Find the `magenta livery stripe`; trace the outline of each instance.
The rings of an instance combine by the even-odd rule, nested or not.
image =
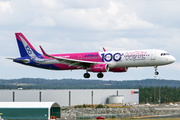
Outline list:
[[[102,59],[100,55],[99,56],[99,52],[91,52],[89,53],[77,53],[63,54],[51,54],[51,56],[58,57],[66,58],[69,59],[73,59],[87,61],[102,62]],[[50,58],[43,55],[43,58],[48,59]]]
[[[56,54],[50,55],[56,57],[61,57],[69,59],[73,59],[86,61],[101,62],[102,62],[102,59],[98,52],[92,52],[88,53],[77,53],[63,54]],[[53,64],[53,65],[61,69],[66,70],[72,69],[76,69],[79,67],[75,67],[64,64],[58,63],[57,63]],[[43,58],[47,59],[51,59],[50,58],[43,55]]]

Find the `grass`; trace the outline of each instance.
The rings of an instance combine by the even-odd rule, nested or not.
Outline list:
[[[107,105],[97,104],[92,105],[90,104],[85,104],[81,105],[77,105],[71,108],[129,108],[132,106],[125,106],[122,104],[105,104]]]

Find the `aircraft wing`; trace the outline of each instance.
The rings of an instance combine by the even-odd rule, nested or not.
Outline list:
[[[101,62],[97,62],[87,61],[81,60],[71,59],[60,57],[55,57],[50,55],[45,52],[41,46],[40,45],[41,50],[44,55],[48,57],[53,58],[59,61],[60,63],[69,65],[69,68],[71,66],[75,67],[79,66],[79,68],[88,68],[95,64],[103,64]]]

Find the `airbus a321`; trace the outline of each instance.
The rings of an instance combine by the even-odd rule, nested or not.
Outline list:
[[[40,47],[43,54],[38,53],[36,50],[25,37],[22,33],[15,33],[15,34],[21,57],[15,58],[7,58],[12,60],[17,63],[21,64],[35,67],[40,68],[52,70],[69,70],[82,69],[86,70],[86,73],[84,74],[84,78],[90,78],[90,74],[87,72],[93,72],[97,73],[97,77],[99,78],[103,78],[103,72],[119,72],[119,73],[123,72],[127,72],[128,68],[133,67],[143,67],[154,66],[155,71],[155,75],[158,75],[157,67],[160,66],[170,64],[174,62],[175,58],[167,52],[163,50],[152,49],[146,50],[136,50],[118,51],[106,52],[104,48],[104,52],[98,52],[78,53],[56,54],[48,54],[43,50],[41,46]]]

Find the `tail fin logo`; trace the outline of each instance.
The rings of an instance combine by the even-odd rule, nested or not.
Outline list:
[[[25,47],[28,54],[32,54],[31,48],[27,45],[26,47]]]
[[[35,57],[36,56],[32,50],[29,46],[27,42],[20,36],[19,36],[24,46],[27,53],[30,57]]]

